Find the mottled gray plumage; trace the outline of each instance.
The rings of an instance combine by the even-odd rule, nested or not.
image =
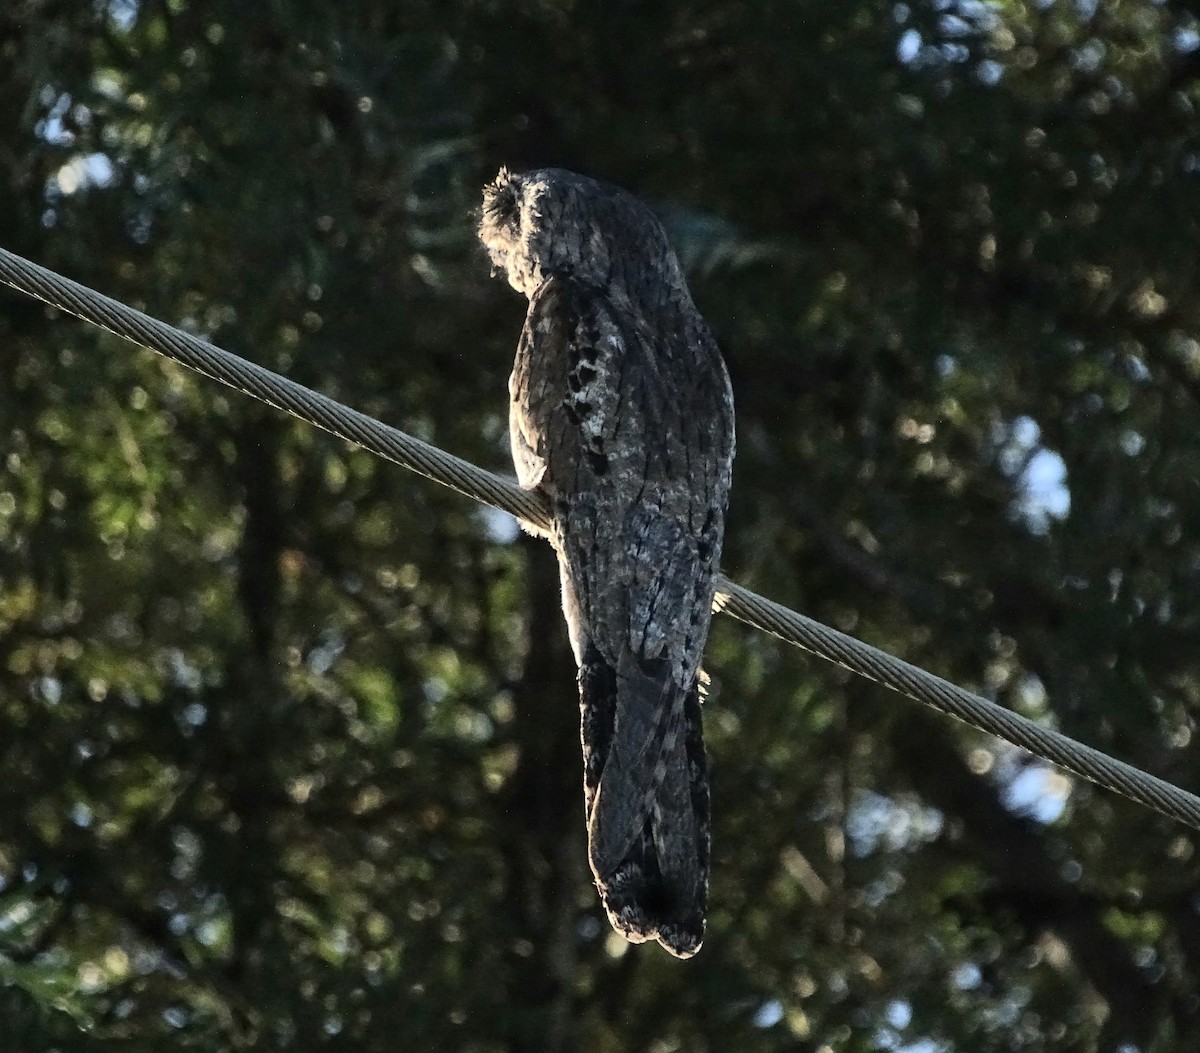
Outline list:
[[[621,190],[565,171],[551,169],[500,176],[485,189],[480,236],[494,264],[530,302],[510,381],[512,450],[520,484],[548,495],[554,517],[549,537],[559,557],[564,609],[579,676],[589,861],[613,927],[635,942],[654,939],[681,958],[695,953],[703,939],[709,858],[709,791],[701,727],[699,678],[722,542],[734,444],[732,395],[722,358],[690,295],[661,225],[645,206]]]

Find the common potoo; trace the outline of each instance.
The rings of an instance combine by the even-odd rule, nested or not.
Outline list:
[[[632,942],[655,939],[677,957],[692,956],[702,943],[710,851],[709,792],[700,711],[700,663],[711,619],[715,572],[720,558],[734,447],[732,394],[723,358],[692,300],[662,226],[645,205],[614,187],[559,169],[513,174],[503,169],[485,191],[480,234],[495,267],[530,301],[510,381],[510,439],[519,484],[546,493],[553,513],[549,535],[560,564],[563,606],[578,671],[589,862],[612,925]]]

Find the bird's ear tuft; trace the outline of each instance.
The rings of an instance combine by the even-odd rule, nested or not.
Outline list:
[[[495,180],[484,188],[483,210],[486,217],[497,226],[511,225],[518,219],[520,208],[519,196],[520,192],[519,177],[514,176],[507,168],[501,167]]]

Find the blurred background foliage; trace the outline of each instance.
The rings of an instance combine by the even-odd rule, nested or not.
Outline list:
[[[1180,784],[1200,788],[1192,737],[1200,700],[1200,21],[1184,0],[790,0],[512,0],[272,0],[11,0],[0,8],[0,243],[489,467],[507,470],[505,382],[525,303],[490,277],[471,230],[480,185],[500,166],[563,165],[623,184],[660,208],[730,364],[739,408],[739,452],[725,568],[742,582]],[[1200,1050],[1200,922],[1195,834],[721,618],[708,649],[718,691],[705,712],[715,783],[715,860],[709,940],[692,963],[624,945],[604,924],[585,864],[574,680],[550,552],[469,502],[33,302],[6,292],[0,304],[0,1039],[5,1051],[314,1049],[987,1051]]]

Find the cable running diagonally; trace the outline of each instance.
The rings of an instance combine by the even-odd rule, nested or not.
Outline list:
[[[154,351],[466,495],[537,524],[548,524],[547,509],[537,495],[520,489],[514,482],[478,467],[303,386],[0,248],[0,282]],[[1200,830],[1200,797],[1032,721],[908,663],[758,595],[723,577],[718,578],[717,606],[722,611],[776,637],[1042,757],[1079,776]]]

